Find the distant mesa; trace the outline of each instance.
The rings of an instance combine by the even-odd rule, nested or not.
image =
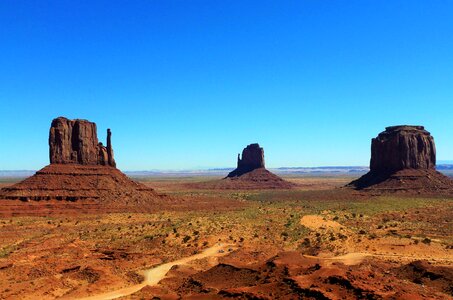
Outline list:
[[[265,168],[264,151],[262,147],[260,147],[258,143],[254,143],[249,145],[243,149],[242,154],[242,160],[239,153],[238,156],[237,167],[234,171],[230,172],[227,177],[236,177],[260,168]]]
[[[387,127],[385,131],[380,133],[377,137],[372,139],[371,150],[370,171],[359,179],[350,183],[349,186],[359,190],[367,189],[377,191],[389,191],[394,192],[401,191],[426,193],[424,192],[434,193],[453,190],[453,181],[435,170],[436,162],[436,152],[434,139],[429,132],[425,130],[423,126],[416,126],[403,125],[397,126]]]
[[[153,189],[132,180],[116,168],[111,140],[111,130],[107,130],[107,147],[98,141],[96,124],[85,120],[70,120],[60,116],[52,121],[49,134],[49,148],[50,164],[37,172],[32,176],[14,185],[0,190],[0,199],[28,201],[59,200],[59,202],[82,202],[81,209],[90,209],[112,211],[120,210],[125,207],[134,207],[140,210],[149,209],[164,198],[167,201],[171,199],[163,195],[158,195]]]
[[[190,184],[190,187],[206,189],[286,189],[294,187],[296,185],[287,181],[272,173],[265,168],[264,151],[256,142],[247,146],[242,152],[242,158],[238,154],[237,168],[231,172],[224,178],[220,180],[211,181],[202,183]]]

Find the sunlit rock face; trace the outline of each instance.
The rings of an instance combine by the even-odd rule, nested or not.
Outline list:
[[[387,127],[385,131],[379,134],[376,138],[372,139],[371,148],[370,172],[391,173],[405,169],[434,169],[436,164],[436,153],[434,140],[428,131],[425,130],[423,126],[405,126],[397,126]]]
[[[107,135],[107,148],[103,144],[98,142],[97,133],[97,128],[95,123],[80,119],[70,120],[60,116],[52,121],[49,133],[49,155],[51,164],[70,164],[93,165],[105,165],[117,167],[113,155],[113,151],[111,143],[111,132],[108,128]]]
[[[425,130],[423,126],[414,126],[402,125],[398,126],[387,127],[385,131],[380,133],[377,137],[372,139],[371,150],[370,171],[358,179],[347,185],[358,190],[369,190],[376,193],[393,193],[397,192],[402,193],[428,194],[453,193],[453,181],[446,176],[436,171],[436,152],[434,140],[430,133]]]

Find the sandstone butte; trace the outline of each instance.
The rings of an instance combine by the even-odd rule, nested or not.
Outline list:
[[[107,128],[107,147],[98,141],[97,134],[97,128],[95,123],[80,119],[70,120],[60,116],[52,121],[49,136],[49,155],[51,164],[69,164],[92,165],[106,165],[116,167],[111,142],[111,130]]]
[[[257,142],[248,146],[242,150],[242,159],[239,153],[238,155],[237,164],[237,168],[231,172],[215,186],[218,188],[235,189],[233,188],[244,189],[286,189],[294,187],[296,185],[287,181],[272,173],[265,168],[264,150]]]
[[[360,178],[350,183],[348,186],[360,190],[369,190],[381,192],[401,192],[434,193],[450,192],[453,191],[453,181],[446,176],[436,171],[436,152],[434,139],[429,132],[425,130],[423,126],[416,126],[403,125],[397,126],[387,127],[385,131],[380,133],[377,137],[372,139],[371,146],[371,150],[370,171]]]
[[[49,152],[50,164],[37,172],[32,176],[12,186],[0,190],[0,199],[7,200],[20,200],[25,202],[36,201],[54,201],[83,204],[84,208],[120,209],[126,206],[135,206],[137,210],[146,209],[163,200],[172,201],[168,196],[157,194],[153,189],[132,180],[116,168],[111,139],[112,134],[110,129],[107,130],[107,147],[98,141],[96,124],[86,120],[70,120],[60,116],[52,121],[49,133]]]

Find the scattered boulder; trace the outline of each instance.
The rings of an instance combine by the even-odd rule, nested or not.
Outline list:
[[[104,147],[103,144],[98,142],[96,123],[78,119],[72,120],[62,117],[52,120],[49,136],[49,155],[51,164],[70,164],[93,165],[108,165],[116,168],[116,164],[113,155],[113,151],[111,143],[111,132],[109,128],[107,131],[107,147]]]
[[[425,130],[423,126],[413,126],[403,125],[397,126],[387,127],[385,131],[380,133],[377,137],[372,139],[371,150],[370,171],[360,178],[350,183],[348,186],[359,190],[366,189],[370,189],[376,191],[390,191],[392,192],[401,191],[425,193],[436,193],[442,191],[453,191],[453,181],[435,170],[436,162],[436,152],[434,139],[429,132]]]

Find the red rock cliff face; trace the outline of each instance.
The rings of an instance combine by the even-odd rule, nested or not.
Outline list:
[[[252,171],[256,169],[263,168],[265,167],[264,154],[264,150],[256,142],[255,144],[251,144],[244,148],[242,154],[242,160],[238,154],[237,169],[231,172],[227,177],[241,176],[241,175]]]
[[[113,151],[111,147],[110,136],[112,135],[108,129],[108,148],[104,147],[98,140],[97,135],[97,128],[95,123],[84,120],[70,120],[64,117],[60,117],[53,120],[51,126],[49,134],[49,155],[51,164],[70,164],[93,165],[103,165],[116,166],[113,156]]]
[[[351,182],[348,186],[359,190],[364,189],[370,190],[374,193],[396,193],[435,194],[446,193],[450,194],[453,190],[453,180],[435,170],[436,160],[436,152],[434,140],[430,133],[425,130],[423,126],[405,126],[397,126],[387,127],[385,131],[380,133],[376,138],[372,139],[371,152],[370,171],[358,179]]]
[[[387,127],[385,131],[379,134],[377,138],[372,139],[370,168],[371,172],[386,173],[391,173],[405,169],[434,169],[436,164],[436,153],[434,140],[428,131],[425,130],[423,126],[395,126],[391,127]]]

